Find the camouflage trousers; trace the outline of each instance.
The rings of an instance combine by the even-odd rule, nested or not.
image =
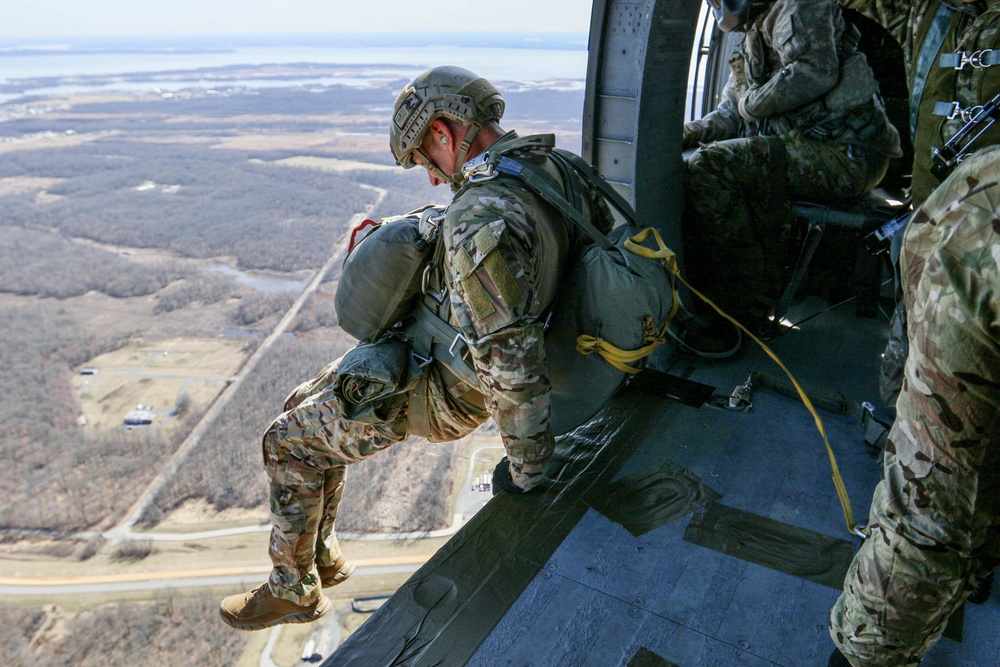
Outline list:
[[[811,139],[796,131],[780,137],[751,137],[712,142],[696,150],[688,160],[685,176],[686,204],[683,225],[685,267],[691,283],[736,319],[753,320],[768,316],[784,285],[791,233],[789,201],[801,199],[822,204],[851,201],[869,192],[884,175],[888,160],[880,155],[865,156],[860,148]]]
[[[903,388],[897,403],[897,418],[889,434],[884,457],[884,476],[876,488],[869,519],[868,535],[845,577],[844,591],[830,614],[831,637],[853,666],[916,666],[942,633],[950,614],[1000,561],[1000,264],[1000,148],[975,155],[955,171],[913,216],[904,242],[901,264],[910,351],[905,366]]]
[[[343,493],[347,466],[360,461],[410,436],[407,413],[421,402],[428,415],[429,433],[413,433],[438,441],[450,441],[466,435],[487,418],[485,410],[467,404],[455,395],[455,386],[467,389],[460,383],[445,384],[442,370],[433,364],[408,396],[408,407],[400,411],[398,423],[372,425],[343,418],[340,399],[335,391],[335,380],[340,360],[329,365],[315,378],[297,387],[286,400],[283,413],[273,421],[263,436],[263,456],[265,470],[270,480],[270,506],[272,525],[269,552],[273,567],[269,580],[271,591],[277,597],[308,605],[320,595],[321,590],[317,567],[331,567],[341,552],[335,534],[335,521]]]

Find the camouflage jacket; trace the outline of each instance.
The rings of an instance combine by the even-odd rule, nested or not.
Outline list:
[[[458,191],[448,209],[442,229],[445,270],[454,318],[467,339],[489,412],[499,429],[511,464],[512,479],[519,486],[528,490],[537,484],[554,450],[554,438],[550,423],[550,388],[544,346],[544,320],[568,263],[581,247],[575,231],[565,224],[560,215],[517,178],[501,175],[490,180],[468,183]],[[486,150],[501,151],[518,137],[510,131]],[[525,152],[516,157],[550,166],[544,152]],[[610,226],[601,215],[594,225],[606,231]],[[587,216],[595,204],[584,204]],[[581,184],[581,191],[588,192],[588,186]]]
[[[749,27],[739,50],[730,57],[731,73],[718,109],[685,127],[686,143],[705,142],[755,135],[783,135],[796,129],[813,138],[866,146],[881,154],[896,157],[901,155],[898,132],[888,121],[873,74],[864,57],[856,48],[857,35],[846,24],[834,0],[778,0]]]
[[[912,195],[914,209],[920,206],[939,183],[930,172],[933,148],[944,144],[971,119],[977,107],[1000,93],[1000,0],[970,3],[949,0],[840,0],[842,5],[860,12],[882,24],[902,45],[910,92],[920,97],[916,115],[912,120],[914,155]],[[938,51],[926,55],[929,67],[925,80],[915,85],[915,78],[924,76],[918,67],[928,36],[934,29],[940,11],[947,29]],[[996,124],[976,142],[977,149],[1000,142],[1000,124]],[[992,49],[996,63],[987,55]]]

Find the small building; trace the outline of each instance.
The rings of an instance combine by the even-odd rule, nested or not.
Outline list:
[[[135,409],[130,411],[124,418],[124,425],[129,426],[149,425],[153,422],[154,414],[149,408],[149,406],[142,406],[141,404]]]

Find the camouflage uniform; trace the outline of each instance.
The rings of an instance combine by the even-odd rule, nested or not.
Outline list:
[[[846,576],[844,591],[831,613],[831,636],[854,666],[916,665],[942,633],[949,615],[1000,560],[1000,377],[1000,147],[990,147],[964,162],[930,197],[914,215],[905,236],[901,261],[911,350],[905,366],[905,381],[884,455],[884,477],[876,489],[869,519],[869,534]]]
[[[931,172],[933,148],[942,146],[970,120],[978,106],[992,99],[1000,90],[1000,62],[983,61],[983,54],[1000,52],[1000,0],[966,4],[957,0],[838,0],[845,6],[860,12],[882,24],[902,46],[909,88],[912,96],[919,97],[916,113],[911,109],[911,132],[914,148],[914,161],[912,167],[911,199],[914,209],[919,208],[938,184],[938,180]],[[905,328],[905,311],[898,305],[892,319],[892,329],[880,370],[880,391],[888,406],[894,403],[899,392],[903,365],[907,353],[906,338],[898,334]],[[980,148],[1000,142],[1000,124],[996,124],[978,139],[973,146]],[[935,49],[933,35],[940,30],[940,45]]]
[[[833,0],[778,0],[751,24],[740,49],[730,60],[732,71],[718,109],[699,120],[684,125],[684,142],[687,147],[705,143],[689,159],[685,176],[687,208],[683,223],[686,266],[692,281],[738,319],[766,317],[782,281],[781,264],[787,249],[787,208],[790,198],[832,203],[853,200],[869,192],[883,176],[890,157],[900,157],[899,136],[886,117],[871,70],[856,48],[856,36],[846,28],[839,8]],[[733,257],[733,262],[712,261],[719,256]]]
[[[264,467],[270,480],[270,501],[272,528],[269,550],[273,566],[269,582],[272,594],[304,606],[320,596],[320,583],[316,567],[332,567],[341,552],[334,533],[334,525],[343,490],[346,467],[414,434],[435,442],[453,441],[468,434],[488,418],[480,392],[457,379],[445,366],[435,363],[427,368],[415,387],[399,398],[403,401],[390,424],[367,424],[342,418],[342,400],[334,390],[340,359],[327,366],[317,377],[295,389],[286,401],[283,412],[268,428],[263,438]],[[415,432],[407,417],[416,409],[427,410],[427,432]]]
[[[550,383],[546,368],[543,322],[570,256],[579,251],[580,240],[574,226],[567,225],[553,208],[544,202],[518,178],[500,175],[492,180],[468,183],[458,191],[448,209],[442,229],[445,252],[445,272],[456,322],[466,336],[490,415],[499,428],[510,461],[513,483],[528,491],[540,481],[543,468],[554,452],[554,438],[550,422]],[[590,193],[583,213],[602,231],[610,230],[610,216],[602,206],[597,216],[589,212],[599,206],[590,187],[581,180],[578,191]],[[542,164],[558,179],[558,173],[542,152],[523,152],[516,157]],[[497,139],[486,151],[501,152],[519,137],[512,131]]]
[[[917,209],[939,183],[930,171],[933,147],[942,146],[971,119],[977,106],[989,101],[1000,91],[1000,62],[993,64],[988,55],[985,63],[982,58],[989,49],[1000,49],[1000,0],[966,3],[954,0],[840,0],[841,4],[864,14],[882,24],[902,46],[910,91],[920,97],[917,115],[912,119],[914,152],[912,187],[912,204]],[[935,19],[941,11],[944,20],[942,27],[946,30],[938,51],[922,55],[930,34],[937,29]],[[1000,123],[981,137],[975,145],[977,149],[1000,142]],[[926,59],[928,67],[919,67],[920,58]],[[926,81],[923,81],[922,69],[927,69]]]

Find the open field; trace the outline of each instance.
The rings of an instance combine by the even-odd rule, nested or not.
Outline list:
[[[60,134],[52,132],[41,132],[21,136],[16,138],[6,138],[0,139],[0,155],[6,155],[16,152],[43,149],[48,150],[67,149],[114,136],[115,132],[103,132],[80,134]]]
[[[8,177],[0,179],[0,197],[13,194],[35,193],[40,194],[47,189],[61,182],[62,179],[33,177]]]
[[[224,339],[189,339],[133,342],[123,348],[87,361],[81,374],[76,375],[73,382],[83,414],[89,427],[106,429],[121,426],[126,415],[140,404],[149,412],[155,426],[170,424],[183,398],[189,403],[189,408],[200,412],[225,388],[245,359],[245,351],[241,342]]]
[[[274,161],[270,164],[290,167],[315,169],[338,173],[360,170],[393,171],[397,169],[393,166],[370,163],[353,160],[344,160],[337,158],[326,158],[307,156],[295,156]]]

